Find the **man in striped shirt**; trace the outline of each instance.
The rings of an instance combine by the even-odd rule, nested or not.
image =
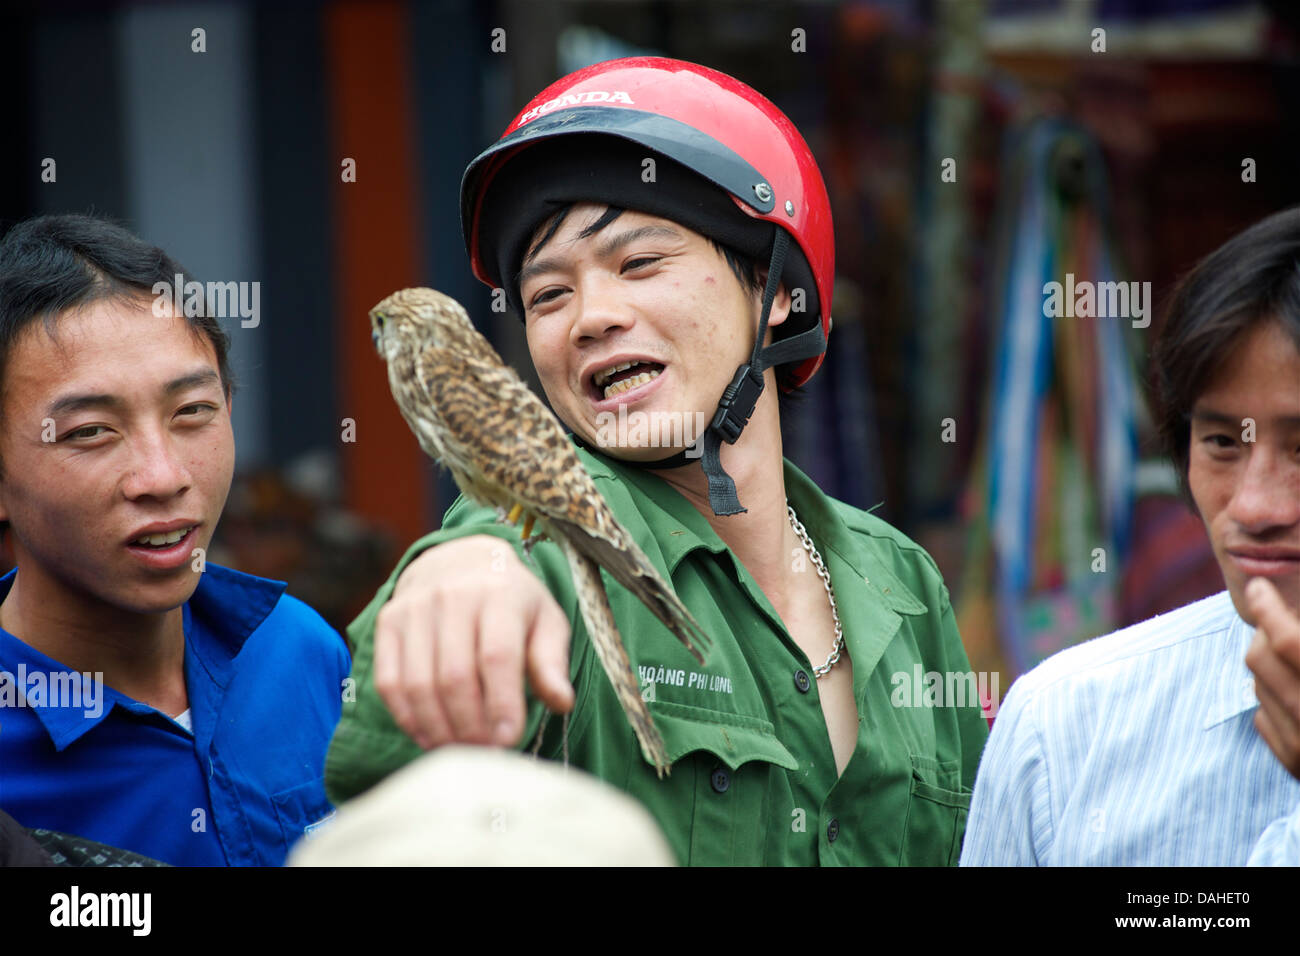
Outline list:
[[[1163,434],[1189,502],[1204,521],[1228,589],[1219,594],[1057,654],[1015,682],[1002,706],[979,767],[961,861],[962,865],[1300,865],[1300,206],[1261,221],[1208,256],[1178,286],[1153,357],[1155,399]]]

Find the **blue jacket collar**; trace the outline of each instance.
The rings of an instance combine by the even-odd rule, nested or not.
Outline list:
[[[218,689],[224,690],[233,674],[235,660],[247,640],[277,605],[286,587],[286,583],[261,578],[208,563],[193,595],[183,608],[186,645],[185,673],[192,709],[203,705],[209,697],[197,685],[196,665]],[[44,727],[57,750],[62,750],[104,720],[114,705],[142,716],[159,712],[101,683],[93,686],[94,675],[81,675],[0,628],[0,672],[7,672],[4,685],[0,687],[0,706],[29,706]],[[8,595],[18,569],[0,578],[0,602]],[[53,691],[55,681],[60,685],[56,700]]]

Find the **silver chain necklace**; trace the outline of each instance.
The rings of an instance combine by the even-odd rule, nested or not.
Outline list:
[[[787,498],[787,511],[793,529],[800,538],[803,546],[809,555],[825,587],[830,603],[835,632],[835,642],[825,664],[819,667],[813,666],[815,677],[819,679],[828,674],[839,660],[844,646],[843,633],[829,574],[820,555],[803,525],[801,524]]]

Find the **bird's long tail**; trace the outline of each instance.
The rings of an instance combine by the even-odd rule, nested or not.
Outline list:
[[[702,629],[674,591],[658,574],[645,556],[638,552],[635,573],[620,576],[614,571],[617,580],[634,593],[638,598],[677,638],[702,666],[706,662],[704,654],[711,649],[712,642]]]
[[[561,539],[561,545],[570,566],[581,612],[603,668],[615,691],[616,696],[648,760],[653,763],[660,778],[669,770],[665,745],[652,719],[631,666],[613,617],[597,565],[578,552],[568,541]]]
[[[567,538],[569,544],[607,570],[611,576],[635,595],[669,630],[701,664],[705,664],[705,653],[711,649],[711,641],[667,582],[661,578],[647,557],[626,532],[622,532],[624,540],[616,544],[606,537],[589,532],[575,523],[552,518],[550,524],[558,536]]]

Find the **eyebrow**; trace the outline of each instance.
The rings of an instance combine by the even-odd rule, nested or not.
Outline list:
[[[47,416],[51,417],[78,412],[94,408],[107,408],[120,411],[125,404],[120,397],[106,393],[86,393],[61,396],[50,404],[47,409]],[[193,388],[220,383],[220,376],[210,368],[192,372],[174,379],[165,385],[163,391],[164,395],[170,396]]]
[[[1206,424],[1217,424],[1229,426],[1235,426],[1240,424],[1241,419],[1213,409],[1194,409],[1189,416],[1191,421]]]
[[[1215,409],[1199,409],[1193,411],[1190,416],[1191,421],[1206,424],[1217,424],[1232,427],[1239,427],[1245,416],[1238,417]],[[1300,427],[1300,416],[1284,415],[1272,420],[1285,427]]]
[[[682,233],[668,226],[649,224],[614,235],[597,247],[596,254],[599,258],[607,257],[623,246],[644,239],[650,238],[683,239]]]
[[[607,258],[623,246],[645,239],[656,238],[679,240],[684,238],[682,233],[668,226],[653,224],[648,224],[616,234],[605,240],[595,249],[596,258]],[[521,270],[518,282],[521,287],[529,279],[539,274],[563,268],[565,262],[555,257],[535,261]]]

